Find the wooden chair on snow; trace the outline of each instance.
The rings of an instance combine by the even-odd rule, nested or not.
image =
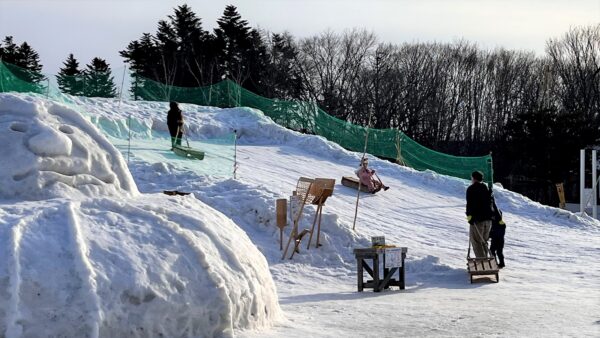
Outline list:
[[[316,205],[317,207],[311,230],[310,231],[310,235],[307,247],[307,251],[308,250],[312,241],[313,235],[315,228],[315,224],[317,224],[317,232],[315,248],[321,246],[320,241],[320,237],[321,221],[322,211],[324,204],[328,197],[332,196],[334,188],[335,183],[335,179],[321,178],[316,178],[313,183],[311,189],[312,189],[312,193],[315,197],[311,204]]]

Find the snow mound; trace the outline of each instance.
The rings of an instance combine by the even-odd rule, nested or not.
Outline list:
[[[235,330],[269,327],[281,318],[276,289],[265,258],[242,230],[229,218],[190,195],[183,197],[169,197],[163,194],[141,195],[121,155],[94,126],[76,111],[31,95],[0,94],[0,136],[5,146],[1,149],[0,224],[0,299],[0,337],[64,336],[69,337],[232,337]],[[167,176],[170,167],[157,165],[154,170]]]
[[[0,165],[0,198],[12,198],[34,200],[60,196],[70,196],[77,192],[86,195],[113,195],[121,193],[137,194],[137,189],[131,175],[118,151],[98,132],[96,128],[78,113],[61,105],[27,96],[19,96],[8,94],[0,94],[0,157],[2,161]]]
[[[280,316],[277,294],[265,259],[241,229],[225,216],[192,197],[170,198],[161,194],[141,197],[129,202],[107,198],[87,198],[77,201],[54,199],[41,205],[37,202],[22,202],[0,208],[0,254],[7,259],[0,260],[0,336],[13,337],[21,336],[116,337],[134,336],[145,337],[194,337],[233,336],[233,329],[254,329],[268,326]]]

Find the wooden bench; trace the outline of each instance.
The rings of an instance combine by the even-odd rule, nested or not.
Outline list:
[[[475,276],[495,276],[495,282],[498,283],[499,281],[499,268],[495,259],[487,257],[485,258],[467,258],[467,269],[470,276],[470,282],[473,283]]]
[[[407,247],[389,248],[384,248],[372,247],[370,248],[357,248],[353,250],[357,261],[357,282],[358,292],[362,292],[366,288],[372,288],[374,292],[379,292],[392,286],[398,286],[401,290],[405,289],[405,266],[404,262],[406,255]],[[397,249],[401,250],[401,260],[399,264],[394,264],[400,266],[390,266],[386,265],[386,249]],[[380,278],[380,270],[379,266],[380,260],[380,254],[384,264],[383,278]],[[365,271],[374,279],[364,282],[364,271]],[[398,279],[393,278],[396,272],[398,272]],[[367,261],[372,261],[370,267]]]

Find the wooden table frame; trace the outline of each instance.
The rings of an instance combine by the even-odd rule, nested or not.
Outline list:
[[[407,249],[406,247],[402,247],[402,266],[400,267],[385,268],[385,248],[358,248],[353,250],[357,261],[357,282],[358,292],[362,292],[366,288],[372,288],[375,292],[379,292],[392,286],[398,286],[401,290],[405,290],[405,261]],[[379,256],[382,255],[384,265],[383,278],[380,278],[379,263]],[[374,279],[364,282],[364,270]],[[372,269],[367,262],[368,259],[372,261]],[[394,279],[393,277],[396,272],[398,272],[398,279]]]

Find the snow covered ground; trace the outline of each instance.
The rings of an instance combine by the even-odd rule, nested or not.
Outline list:
[[[233,336],[234,330],[268,327],[281,316],[276,290],[265,259],[245,233],[226,216],[191,196],[177,198],[159,194],[140,194],[122,156],[94,126],[76,111],[32,97],[0,94],[0,181],[0,337],[132,337]]]
[[[135,201],[141,209],[145,198],[163,190],[179,190],[193,192],[193,197],[168,199],[171,203],[182,204],[190,209],[195,197],[228,217],[242,229],[267,259],[285,317],[269,330],[245,329],[237,332],[240,336],[255,337],[425,336],[600,337],[600,223],[568,212],[543,206],[502,188],[496,188],[496,197],[508,224],[506,242],[507,268],[502,270],[499,284],[469,284],[465,262],[468,235],[464,212],[464,195],[468,182],[427,172],[418,172],[370,157],[371,164],[391,190],[375,195],[362,195],[356,231],[351,230],[356,192],[338,184],[342,175],[351,175],[360,157],[318,137],[302,135],[277,126],[259,112],[249,109],[222,109],[183,105],[192,140],[223,137],[236,129],[239,136],[237,180],[216,175],[204,175],[193,169],[198,165],[212,166],[208,161],[193,163],[194,168],[176,161],[134,153],[128,166],[140,192],[151,195]],[[324,208],[321,249],[303,250],[291,260],[282,261],[274,219],[275,199],[288,197],[300,176],[337,178],[334,194]],[[406,291],[392,290],[380,293],[356,293],[356,268],[352,253],[353,247],[368,246],[373,235],[386,235],[386,242],[408,247]],[[144,102],[124,102],[120,106],[113,100],[75,98],[75,102],[94,119],[123,120],[130,115],[156,133],[165,132],[166,103]],[[303,226],[307,228],[315,212],[312,206],[305,211]],[[115,128],[101,127],[109,135]],[[158,138],[154,143],[158,152],[161,146]]]

